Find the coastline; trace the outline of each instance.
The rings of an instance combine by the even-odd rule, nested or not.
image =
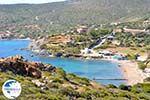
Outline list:
[[[147,77],[144,77],[144,73],[138,68],[137,62],[128,60],[116,60],[108,58],[109,59],[105,58],[102,58],[98,56],[96,57],[81,55],[75,55],[77,56],[71,55],[73,56],[65,57],[64,58],[78,59],[91,60],[104,60],[113,62],[118,64],[118,66],[121,70],[122,75],[123,73],[123,78],[126,79],[127,79],[125,84],[128,85],[134,85],[138,83],[143,83],[143,80]],[[32,40],[28,38],[26,39],[11,39],[14,40]],[[56,56],[48,55],[46,56],[49,57],[54,57]],[[31,50],[34,54],[36,54],[35,52]],[[7,39],[0,39],[3,40],[9,40]],[[42,54],[41,56],[43,56]]]
[[[138,62],[127,60],[123,60],[125,61],[114,61],[118,63],[120,67],[123,74],[123,77],[128,80],[127,81],[126,85],[131,85],[131,86],[136,84],[139,83],[143,83],[143,81],[145,78],[143,73],[142,70],[139,69],[137,63]]]
[[[126,60],[118,60],[103,58],[98,57],[94,58],[90,57],[86,57],[82,56],[83,57],[76,57],[72,56],[70,57],[61,57],[64,58],[78,59],[83,60],[101,60],[110,61],[118,64],[118,68],[119,67],[124,79],[126,79],[126,83],[124,84],[129,85],[131,85],[132,86],[138,83],[143,83],[143,80],[146,78],[143,72],[138,67],[138,65],[136,61]],[[54,56],[47,56],[50,57],[56,57]]]
[[[26,39],[0,39],[1,40],[28,40],[32,41],[32,39],[28,38],[24,38]]]
[[[118,68],[119,67],[124,79],[126,79],[126,83],[124,84],[129,85],[131,85],[132,86],[138,83],[143,83],[143,80],[146,78],[143,72],[138,67],[138,65],[136,61],[126,60],[116,60],[112,59],[100,58],[90,58],[86,59],[83,57],[67,57],[73,59],[88,60],[101,60],[110,61],[114,63],[117,63],[118,64]],[[66,57],[65,57],[63,58],[68,58]]]

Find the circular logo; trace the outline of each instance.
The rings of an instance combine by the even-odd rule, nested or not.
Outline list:
[[[2,91],[4,95],[5,96],[9,99],[16,99],[21,93],[21,89],[22,91],[20,83],[18,81],[14,80],[8,80],[3,84],[2,89]]]

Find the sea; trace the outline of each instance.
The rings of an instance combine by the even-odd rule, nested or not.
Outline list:
[[[48,64],[51,64],[57,67],[61,67],[62,68],[68,73],[73,73],[82,77],[85,77],[95,81],[101,84],[107,85],[109,84],[113,84],[117,86],[127,83],[123,80],[114,80],[117,79],[122,79],[123,77],[122,71],[121,70],[117,63],[111,61],[101,60],[86,60],[80,59],[62,58],[54,58],[46,57],[34,54],[29,50],[26,49],[31,41],[29,40],[0,40],[0,57],[7,57],[11,56],[20,55],[24,57],[24,58],[28,60],[40,62]]]

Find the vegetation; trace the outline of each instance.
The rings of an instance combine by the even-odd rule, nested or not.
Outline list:
[[[90,32],[90,36],[91,34],[92,38],[96,38],[96,39],[100,37],[102,37],[111,33],[113,31],[111,29],[103,28],[97,28],[99,29],[95,29]]]
[[[107,0],[109,1],[103,0],[69,0],[65,2],[50,3],[46,4],[41,4],[37,5],[31,4],[30,5],[26,4],[16,5],[0,5],[0,16],[1,14],[0,20],[1,24],[0,27],[0,31],[1,31],[5,32],[9,30],[11,32],[20,34],[24,34],[25,36],[29,36],[36,37],[40,34],[41,35],[52,34],[67,31],[73,26],[74,26],[78,24],[85,24],[89,25],[94,24],[98,25],[106,23],[114,22],[115,21],[119,22],[129,21],[132,19],[145,19],[149,18],[149,5],[150,1],[148,0],[116,0]]]
[[[145,63],[143,62],[138,62],[139,69],[143,70],[147,67]]]
[[[138,84],[134,86],[133,87],[124,85],[120,85],[119,88],[113,85],[109,85],[107,86],[101,85],[93,81],[83,77],[80,77],[76,75],[71,73],[67,73],[61,68],[52,66],[52,65],[45,64],[34,62],[27,61],[22,58],[24,57],[19,56],[13,57],[12,57],[4,59],[3,60],[2,58],[0,63],[4,67],[0,66],[1,71],[0,72],[0,85],[2,86],[6,80],[11,79],[12,79],[16,80],[20,82],[22,87],[22,92],[18,99],[19,100],[23,100],[27,99],[32,100],[101,100],[99,99],[106,100],[112,100],[112,98],[118,100],[122,99],[141,100],[141,99],[145,100],[149,100],[150,98],[149,96],[150,92],[150,84],[148,83]],[[38,71],[41,76],[37,77],[24,73],[29,66],[31,69],[31,65],[33,69],[34,67],[34,73],[37,73],[36,76]],[[0,87],[0,100],[7,100],[7,98],[3,95],[2,91],[2,87]],[[16,67],[12,67],[10,63],[13,63]],[[17,66],[18,73],[14,72],[14,69],[15,71]],[[27,72],[32,74],[32,70],[27,70],[29,71]],[[10,70],[5,70],[5,68],[9,69],[10,67]],[[22,68],[25,67],[25,69]]]
[[[53,44],[48,38],[47,41],[43,41],[47,44],[40,45],[40,49],[47,49],[51,53],[55,53],[59,56],[64,53],[79,54],[81,49],[86,48],[95,43],[97,39],[111,33],[113,28],[113,27],[117,28],[118,27],[122,29],[126,25],[130,28],[146,28],[140,26],[143,22],[134,22],[122,23],[116,26],[103,27],[103,23],[109,23],[113,21],[130,21],[130,19],[145,19],[149,18],[149,8],[150,0],[70,0],[65,2],[53,3],[34,5],[20,4],[22,5],[0,5],[0,21],[1,23],[0,28],[0,32],[10,32],[18,34],[22,34],[26,37],[36,37],[48,35],[55,36],[51,34],[53,34],[68,31],[66,30],[71,30],[72,26],[79,24],[84,24],[88,26],[93,25],[91,24],[97,25],[101,24],[101,26],[97,28],[91,30],[88,34],[82,33],[79,35],[74,33],[70,34],[72,41],[68,43],[56,43],[54,38]],[[1,86],[8,79],[14,79],[20,82],[22,86],[23,90],[21,96],[17,99],[22,100],[26,99],[33,100],[96,100],[150,100],[150,84],[148,83],[139,84],[132,86],[121,85],[117,87],[113,85],[103,86],[96,83],[86,78],[80,77],[70,73],[66,73],[62,68],[58,68],[53,72],[42,71],[42,76],[39,80],[32,77],[26,77],[15,74],[11,72],[0,72],[0,84]],[[139,53],[142,53],[150,49],[150,35],[145,33],[137,34],[133,34],[129,32],[119,32],[115,34],[115,40],[119,41],[120,44],[117,47],[115,44],[115,49],[120,47],[127,48],[120,51],[126,53],[129,59],[136,59]],[[108,42],[95,49],[106,49],[113,45],[112,41],[108,41]],[[145,62],[138,62],[139,68],[143,70],[146,68],[149,61]],[[1,100],[7,100],[2,94],[2,90],[0,86],[0,99]],[[37,80],[44,84],[44,86],[39,86],[32,81]],[[146,78],[144,82],[149,82],[150,78]]]
[[[150,92],[150,84],[138,84],[134,86],[129,88],[129,86],[121,85],[119,90],[116,86],[109,85],[108,87],[98,85],[97,89],[94,85],[94,87],[91,87],[90,82],[89,80],[82,78],[79,77],[73,74],[67,74],[65,75],[64,72],[60,71],[58,71],[54,76],[52,75],[54,74],[50,73],[43,72],[44,75],[47,75],[49,81],[54,79],[52,77],[57,77],[57,75],[63,75],[63,77],[58,79],[62,79],[64,76],[68,78],[68,80],[72,81],[72,83],[76,84],[76,85],[78,89],[74,89],[73,87],[68,85],[67,87],[64,87],[67,81],[63,80],[63,83],[55,82],[57,81],[49,82],[44,86],[48,87],[44,89],[44,90],[37,86],[33,83],[30,81],[34,80],[33,78],[16,75],[10,72],[4,73],[5,72],[0,72],[0,85],[2,86],[3,83],[8,79],[14,79],[20,82],[22,87],[22,91],[21,96],[17,99],[20,100],[28,99],[31,100],[35,99],[38,100],[71,100],[100,100],[98,99],[107,100],[112,100],[112,98],[117,100],[124,99],[144,100],[149,100],[150,98],[149,96]],[[1,88],[0,90],[0,99],[3,100],[7,100],[2,94]],[[85,83],[84,82],[88,83],[90,85],[86,85],[84,86]],[[44,79],[40,79],[41,81]],[[82,80],[83,82],[80,81]]]
[[[117,33],[116,35],[117,37],[117,41],[118,39],[121,43],[120,42],[120,46],[127,47],[141,47],[145,46],[143,47],[149,46],[150,42],[150,38],[149,40],[150,36],[148,34],[144,33],[134,35],[130,33],[122,33],[124,34],[120,33]]]
[[[42,49],[44,49],[49,50],[47,51],[55,55],[57,55],[58,53],[63,54],[79,54],[82,49],[89,47],[91,40],[90,36],[89,38],[88,35],[83,33],[84,34],[76,35],[78,34],[74,34],[68,35],[71,37],[71,41],[67,43],[62,43],[66,41],[65,40],[64,36],[61,36],[60,34],[61,38],[63,38],[59,41],[60,40],[55,37],[60,36],[58,35],[56,35],[52,36],[56,38],[56,39],[53,40],[53,42],[49,42],[47,41],[52,40],[51,37],[52,39],[51,35],[48,39],[46,39],[47,42],[39,47]],[[69,37],[68,39],[70,39]],[[60,42],[61,40],[61,44]]]
[[[150,82],[150,77],[149,77],[145,79],[144,78],[144,82]]]

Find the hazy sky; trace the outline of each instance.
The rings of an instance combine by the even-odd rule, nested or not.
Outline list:
[[[0,0],[0,4],[11,4],[24,3],[34,3],[36,4],[41,3],[46,3],[53,2],[64,1],[66,0]]]

